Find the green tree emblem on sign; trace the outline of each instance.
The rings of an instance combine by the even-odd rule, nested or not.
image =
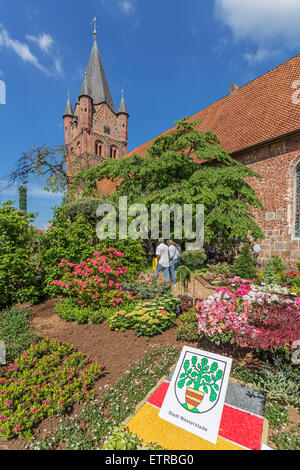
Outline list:
[[[186,402],[182,405],[190,411],[197,412],[197,408],[201,403],[205,395],[209,394],[209,401],[213,403],[216,401],[220,388],[219,382],[223,376],[223,371],[219,367],[218,362],[213,362],[210,366],[207,358],[203,357],[199,363],[197,356],[193,356],[191,360],[187,359],[183,365],[184,372],[180,374],[177,384],[178,389],[182,389],[186,386],[185,398]]]

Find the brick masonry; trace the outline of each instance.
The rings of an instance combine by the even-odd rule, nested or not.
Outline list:
[[[258,198],[264,206],[264,210],[256,210],[255,214],[257,223],[263,231],[265,239],[260,241],[262,251],[260,256],[263,263],[273,256],[280,256],[288,262],[300,260],[300,239],[295,237],[294,233],[296,202],[295,191],[296,169],[300,161],[300,133],[282,139],[268,145],[266,145],[248,152],[244,152],[237,156],[237,159],[257,173],[262,176],[262,179],[251,179],[249,182],[256,192]]]

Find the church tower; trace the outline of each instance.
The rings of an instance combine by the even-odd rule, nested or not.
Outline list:
[[[99,50],[96,39],[96,29],[95,27],[93,45],[88,64],[74,110],[73,110],[69,95],[63,117],[65,125],[65,144],[67,152],[66,167],[68,176],[75,175],[81,170],[84,161],[89,163],[85,163],[85,167],[99,164],[105,158],[114,158],[118,159],[127,153],[128,135],[128,122],[129,116],[125,102],[123,90],[120,105],[118,111],[116,111],[105,74]]]

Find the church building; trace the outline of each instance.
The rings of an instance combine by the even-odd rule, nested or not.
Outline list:
[[[263,178],[253,179],[250,183],[264,207],[264,210],[256,210],[255,217],[264,234],[264,239],[260,243],[262,249],[261,258],[264,263],[272,256],[280,256],[287,261],[300,261],[300,256],[300,54],[241,87],[235,84],[228,88],[228,94],[214,103],[190,117],[191,121],[200,120],[199,131],[211,131],[216,133],[222,146],[236,159],[248,166]],[[81,154],[85,152],[93,156],[93,164],[100,162],[103,157],[124,158],[135,153],[143,156],[151,141],[144,143],[127,154],[128,128],[128,114],[123,95],[118,111],[114,107],[98,49],[95,35],[92,52],[74,112],[69,99],[64,115],[65,125],[65,142],[69,151],[68,172],[73,161]],[[115,188],[107,182],[100,190],[109,195]],[[174,130],[175,126],[163,132],[168,133]]]
[[[80,168],[80,158],[85,158],[89,165],[95,165],[101,162],[102,158],[119,158],[123,156],[127,153],[128,134],[128,122],[129,116],[122,91],[121,101],[117,112],[114,104],[106,77],[96,39],[96,31],[94,31],[94,38],[93,45],[88,64],[74,110],[68,96],[67,104],[63,115],[65,130],[65,144],[67,152],[66,169],[68,176],[78,172]]]

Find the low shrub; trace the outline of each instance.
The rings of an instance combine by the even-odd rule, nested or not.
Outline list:
[[[251,290],[251,285],[238,283],[235,287],[218,288],[216,293],[205,300],[196,304],[200,338],[205,337],[216,344],[225,343],[234,343],[240,346],[248,346],[261,349],[287,347],[300,336],[299,313],[299,300],[283,299],[276,294]]]
[[[175,308],[180,304],[179,300],[172,296],[165,296],[153,301],[145,302],[142,304],[137,306],[129,313],[123,310],[118,311],[109,320],[109,324],[110,328],[116,331],[124,331],[129,328],[134,330],[138,336],[143,336],[150,337],[170,328],[174,325],[176,318]]]
[[[102,312],[91,307],[83,308],[78,306],[74,299],[69,298],[67,299],[61,299],[55,304],[54,311],[64,320],[71,322],[77,322],[78,324],[82,324],[90,322],[96,324],[102,323],[105,318],[105,316]]]
[[[122,281],[123,275],[127,273],[128,269],[122,261],[124,257],[124,253],[115,251],[114,247],[110,247],[108,250],[101,252],[93,252],[93,258],[88,258],[80,263],[72,263],[64,259],[61,260],[59,267],[64,273],[61,280],[52,281],[51,284],[57,286],[64,295],[76,300],[78,304],[83,307],[91,307],[97,309],[104,307],[118,306],[125,303],[131,302],[133,298],[132,294],[123,290],[121,285],[118,281]]]
[[[245,278],[251,279],[255,277],[256,275],[256,268],[252,253],[249,244],[246,243],[243,247],[241,253],[236,259],[234,263],[233,270],[235,274],[236,275]]]
[[[179,316],[180,323],[177,329],[176,334],[176,339],[180,341],[193,342],[199,342],[198,327],[198,321],[194,310],[185,313]]]
[[[127,428],[123,427],[115,427],[109,434],[106,438],[103,445],[102,450],[121,450],[126,451],[131,450],[135,450],[142,445],[141,442],[137,436],[132,434]]]
[[[288,431],[279,433],[273,437],[272,436],[273,441],[277,444],[278,450],[299,450],[300,446],[300,434],[299,427],[297,426],[295,427],[294,427]]]
[[[269,399],[278,401],[282,405],[296,406],[296,407],[300,405],[299,391],[300,385],[300,375],[286,359],[278,352],[272,354],[271,360],[261,360],[257,369],[253,369],[242,366],[236,366],[233,370],[233,375],[235,378],[251,384],[258,389],[267,392]]]
[[[18,309],[14,307],[9,309],[5,310],[0,313],[0,340],[4,341],[6,348],[6,360],[10,361],[21,352],[25,350],[31,344],[40,340],[39,336],[30,329],[30,316],[27,311]]]
[[[268,420],[271,428],[273,429],[277,429],[283,425],[287,425],[289,421],[288,414],[286,407],[276,402],[269,402],[265,407],[265,416]]]
[[[191,271],[194,271],[199,268],[205,263],[206,259],[206,254],[204,249],[200,250],[191,250],[183,252],[181,256],[181,259],[184,265],[188,267]]]
[[[62,413],[68,407],[76,401],[81,402],[89,401],[93,394],[90,390],[94,381],[98,380],[105,372],[104,365],[97,361],[92,361],[81,352],[76,352],[72,345],[62,343],[57,340],[47,338],[37,344],[32,345],[15,359],[13,363],[0,369],[0,436],[8,439],[20,435],[28,438],[33,427],[46,417],[52,417]]]
[[[233,275],[233,267],[228,264],[224,262],[222,263],[217,263],[214,265],[207,265],[207,272],[216,274],[220,275],[224,275],[226,277],[232,277]]]

